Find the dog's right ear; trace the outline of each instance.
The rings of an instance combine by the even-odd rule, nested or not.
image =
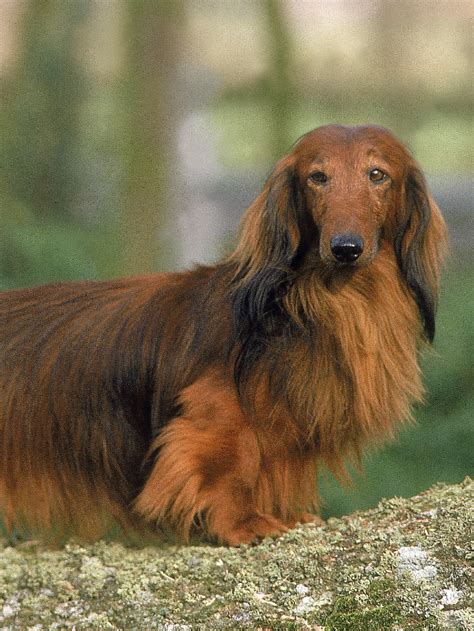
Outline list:
[[[234,305],[242,311],[241,315],[256,322],[262,319],[268,306],[268,301],[275,291],[286,281],[301,240],[299,221],[302,203],[297,183],[295,168],[287,156],[279,162],[268,179],[263,190],[245,213],[242,224],[239,243],[231,258],[238,265],[234,281]]]

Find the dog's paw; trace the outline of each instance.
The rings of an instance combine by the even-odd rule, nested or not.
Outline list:
[[[259,514],[255,514],[238,523],[232,528],[230,528],[225,532],[216,533],[220,542],[225,543],[231,546],[236,546],[242,544],[246,544],[257,543],[266,537],[277,537],[289,531],[287,526],[281,521],[270,515]]]
[[[287,528],[294,528],[298,524],[305,524],[312,523],[318,526],[322,526],[324,524],[324,520],[320,516],[307,512],[303,512],[296,515],[291,519],[286,522]]]

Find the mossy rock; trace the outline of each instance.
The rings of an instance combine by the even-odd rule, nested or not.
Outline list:
[[[419,629],[473,629],[472,591],[472,532],[474,497],[474,483],[468,479],[453,486],[439,485],[414,498],[383,500],[376,509],[340,519],[331,519],[322,527],[307,525],[296,528],[278,540],[266,540],[260,545],[229,548],[208,545],[178,546],[168,544],[139,548],[103,541],[90,545],[69,543],[60,549],[49,549],[33,541],[12,546],[6,540],[0,541],[0,628],[5,630],[28,629],[160,629],[168,631],[182,631],[198,629],[271,629],[275,630],[326,629],[333,631],[375,631]]]

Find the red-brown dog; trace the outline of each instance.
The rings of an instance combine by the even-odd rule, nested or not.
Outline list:
[[[66,283],[3,293],[0,302],[0,503],[6,525],[44,531],[54,527],[98,537],[109,516],[135,526],[136,521],[173,529],[184,540],[197,528],[221,543],[236,544],[283,532],[317,508],[316,471],[319,461],[342,474],[344,457],[358,455],[362,444],[392,435],[395,427],[410,417],[410,407],[423,396],[417,357],[424,340],[433,340],[439,265],[445,249],[445,226],[413,158],[388,130],[375,126],[347,127],[331,125],[307,133],[277,165],[261,193],[246,212],[238,246],[228,259],[212,267],[202,267],[187,272],[101,282]]]

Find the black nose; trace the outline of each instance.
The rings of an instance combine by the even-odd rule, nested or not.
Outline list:
[[[331,239],[330,245],[332,253],[339,262],[346,263],[354,262],[363,252],[364,244],[362,237],[351,234],[345,234],[341,235],[337,235]]]

